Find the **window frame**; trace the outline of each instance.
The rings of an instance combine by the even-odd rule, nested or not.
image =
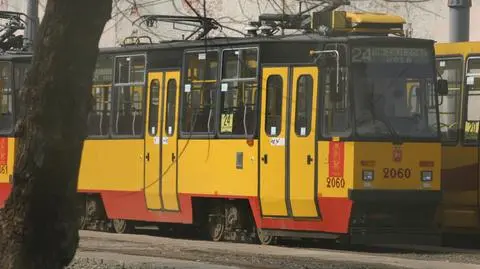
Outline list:
[[[99,53],[97,59],[95,66],[96,65],[101,57],[107,57],[111,58],[110,65],[111,63],[111,71],[112,79],[110,82],[110,107],[111,105],[110,111],[110,115],[108,119],[108,129],[107,134],[103,135],[92,135],[88,134],[86,139],[95,140],[108,139],[112,137],[113,131],[112,127],[113,125],[114,102],[114,95],[113,97],[114,92],[115,68],[115,57],[116,55],[108,53]],[[92,86],[91,90],[92,92],[95,85],[96,85],[94,79],[95,72],[96,70],[96,66],[92,77]],[[93,95],[92,93],[92,98],[96,98]]]
[[[15,87],[14,67],[15,64],[14,59],[8,59],[4,60],[0,60],[0,64],[6,63],[7,64],[9,68],[8,68],[10,73],[9,76],[10,81],[8,86],[10,87],[12,102],[12,113],[11,111],[12,117],[12,124],[9,129],[3,129],[5,130],[0,129],[0,135],[10,135],[14,134],[15,127],[17,118],[15,114],[16,110],[15,98],[16,94]]]
[[[476,147],[480,144],[480,140],[477,138],[476,140],[466,140],[466,125],[468,118],[468,109],[469,105],[468,101],[469,97],[469,91],[467,83],[467,77],[469,65],[469,60],[478,60],[480,63],[480,54],[473,53],[471,54],[466,54],[463,60],[463,64],[462,89],[462,100],[461,121],[461,130],[460,134],[461,138],[461,142],[463,146],[472,147]],[[477,133],[480,132],[480,121],[478,124]],[[478,137],[478,133],[477,136]]]
[[[179,109],[178,107],[179,114],[176,120],[178,123],[177,132],[179,138],[200,138],[214,138],[219,134],[217,125],[219,112],[219,100],[218,96],[219,90],[221,70],[221,48],[217,47],[211,47],[206,49],[186,49],[183,51],[181,76],[179,84]],[[191,132],[183,130],[184,110],[185,105],[184,98],[184,91],[186,83],[188,79],[188,72],[187,55],[191,53],[207,53],[209,52],[216,52],[218,65],[217,70],[217,79],[215,85],[215,89],[216,99],[214,104],[215,110],[213,117],[214,122],[213,127],[210,131],[210,133],[206,132]]]
[[[108,129],[106,134],[104,135],[93,135],[89,134],[87,135],[87,139],[101,139],[110,138],[112,134],[112,122],[113,116],[112,118],[113,112],[113,85],[111,85],[109,90],[110,92],[110,107],[111,105],[110,111],[110,115],[108,118]],[[93,83],[92,86],[91,92],[93,91],[94,87]],[[92,93],[92,98],[95,98],[95,95],[94,97]]]
[[[168,137],[172,137],[175,136],[176,129],[178,129],[177,124],[179,122],[178,107],[179,106],[177,101],[179,97],[179,92],[177,92],[177,88],[180,92],[180,85],[181,83],[175,78],[169,78],[168,81],[165,81],[165,100],[164,105],[165,105],[164,109],[165,113],[165,119],[161,120],[164,122],[164,136]],[[172,128],[172,134],[169,134],[168,129],[168,118],[169,114],[168,110],[169,84],[172,80],[175,84],[175,88],[174,90],[175,94],[175,98],[174,101],[175,107],[173,111],[174,115],[173,117]]]
[[[19,119],[21,112],[21,108],[19,103],[18,105],[16,101],[21,102],[21,100],[17,99],[19,93],[20,95],[20,91],[24,85],[25,79],[26,81],[27,73],[29,72],[32,65],[30,61],[24,61],[24,59],[19,60],[21,61],[12,61],[12,75],[13,73],[12,79],[13,77],[12,83],[13,81],[12,88],[13,88],[15,97],[14,96],[13,104],[15,108],[13,112],[15,125],[17,120]],[[23,80],[19,81],[17,87],[17,82],[15,78],[16,66],[21,66],[26,67],[29,69],[24,73]],[[32,59],[27,59],[30,60]],[[13,134],[13,129],[12,132]]]
[[[147,79],[146,80],[147,74],[147,63],[148,65],[147,57],[147,53],[138,53],[136,54],[124,54],[114,55],[113,60],[114,65],[113,66],[113,83],[111,83],[115,86],[127,86],[133,84],[139,85],[140,84],[145,84]],[[143,56],[144,58],[143,78],[143,81],[133,82],[131,82],[130,73],[131,75],[131,60],[129,63],[129,79],[128,77],[129,82],[125,83],[126,82],[117,82],[117,59],[122,58],[133,57],[137,57],[139,56]]]
[[[260,58],[260,46],[253,46],[231,46],[227,48],[220,49],[220,61],[219,76],[217,90],[217,109],[216,113],[217,121],[215,125],[216,133],[218,138],[225,139],[253,139],[257,137],[259,132],[260,124],[260,112],[259,114],[262,87],[260,79],[260,68],[261,63]],[[255,100],[255,105],[254,109],[255,113],[255,117],[254,129],[252,133],[247,135],[243,134],[237,134],[221,133],[220,124],[221,126],[221,110],[222,106],[221,101],[221,96],[222,94],[221,87],[223,83],[228,83],[230,82],[255,82],[257,85]],[[251,78],[223,78],[224,52],[231,51],[248,50],[251,49],[255,49],[256,51],[257,66],[256,69],[256,76]],[[238,65],[237,68],[238,71]]]
[[[284,136],[286,136],[288,128],[288,111],[287,111],[289,99],[284,100],[283,95],[283,89],[287,86],[287,95],[288,97],[289,80],[287,76],[286,81],[283,76],[279,74],[271,74],[266,78],[265,91],[265,116],[261,120],[265,122],[263,124],[265,128],[260,132],[264,132],[265,137],[274,138],[279,137],[282,133],[283,128],[286,128],[285,131],[286,132]],[[277,131],[275,135],[271,135],[271,133],[267,131],[267,123],[268,97],[268,82],[271,77],[276,77],[280,78],[281,82],[281,96],[280,101],[281,99],[280,116],[280,127]],[[287,114],[285,119],[283,119],[283,114],[284,108]],[[283,126],[282,121],[285,121],[285,126]]]
[[[150,137],[155,137],[159,136],[160,125],[161,123],[160,119],[161,115],[160,111],[162,98],[161,97],[161,81],[155,78],[150,81],[149,82],[148,89],[150,89],[147,102],[148,102],[148,113],[146,121],[148,128],[145,133]],[[155,124],[156,129],[154,134],[151,133],[151,128],[152,128],[151,124],[151,120],[152,94],[152,84],[155,82],[159,83],[158,84],[157,101],[158,102],[157,106],[156,125]]]
[[[435,55],[435,68],[437,68],[437,61],[443,60],[447,61],[452,60],[460,60],[461,73],[460,86],[460,92],[458,108],[458,119],[457,119],[460,124],[457,124],[457,136],[455,140],[443,140],[443,137],[441,137],[442,145],[457,145],[461,141],[463,141],[464,137],[464,124],[463,120],[465,107],[464,108],[465,100],[465,82],[466,78],[465,73],[466,62],[464,57],[460,54],[451,54],[447,55]],[[440,106],[439,109],[439,117],[441,117],[440,112]],[[439,71],[436,70],[437,76]],[[442,95],[437,97],[442,98]]]
[[[135,139],[144,138],[145,136],[146,108],[146,87],[148,72],[147,74],[148,56],[146,52],[145,53],[123,54],[114,55],[114,67],[113,71],[114,77],[112,87],[112,105],[111,128],[111,138],[118,139]],[[137,135],[132,135],[118,134],[114,132],[114,119],[117,114],[118,109],[117,106],[117,100],[119,93],[119,89],[126,86],[130,87],[141,86],[142,88],[142,105],[143,117],[141,127],[142,125],[142,131]],[[143,82],[139,82],[119,83],[116,82],[117,68],[117,59],[124,57],[132,57],[134,56],[143,56],[145,61],[144,70]],[[130,75],[130,68],[129,73]]]
[[[355,93],[354,86],[355,82],[353,78],[353,70],[351,52],[352,48],[364,45],[369,45],[363,41],[349,44],[348,68],[349,80],[349,91],[352,110],[351,114],[354,132],[347,138],[340,137],[341,140],[348,141],[382,142],[392,142],[392,136],[383,138],[363,137],[357,134],[356,110]],[[390,43],[390,46],[394,44],[403,48],[420,48],[426,50],[429,54],[430,60],[428,63],[429,67],[428,70],[432,71],[432,76],[427,80],[431,80],[432,85],[435,89],[436,79],[438,75],[436,67],[436,57],[434,48],[427,44],[422,43],[414,44],[399,42],[401,43]],[[436,136],[426,137],[407,138],[399,136],[401,141],[406,142],[439,143],[441,142],[441,135],[438,128],[435,132]],[[439,124],[438,109],[438,102],[437,93],[434,89],[432,93],[434,98],[430,99],[435,102],[432,108],[427,108],[426,113],[435,113],[435,119],[436,124]],[[389,46],[389,43],[381,42],[379,46]]]
[[[238,46],[240,47],[231,47],[223,49],[221,51],[220,60],[221,58],[220,80],[221,81],[248,81],[256,79],[258,80],[260,67],[260,61],[259,59],[260,55],[259,50],[260,52],[259,46],[248,46],[244,47]],[[255,49],[256,51],[257,66],[256,71],[256,75],[255,77],[247,78],[225,78],[224,80],[223,76],[224,72],[223,71],[223,67],[224,53],[230,51],[250,50],[248,49]]]
[[[314,103],[317,100],[313,100],[315,88],[314,90],[314,77],[309,73],[305,73],[307,74],[301,74],[297,79],[295,83],[295,87],[296,93],[295,92],[296,100],[295,104],[292,103],[291,105],[295,105],[295,115],[293,115],[293,121],[294,119],[293,127],[296,137],[300,137],[302,138],[307,137],[311,135],[312,123],[312,116],[315,111],[313,111],[313,107]],[[307,117],[308,121],[307,127],[307,131],[304,136],[298,133],[297,132],[297,127],[298,105],[298,99],[299,101],[298,95],[300,87],[299,86],[299,82],[302,77],[310,78],[311,82],[310,106],[309,104],[310,109],[309,110],[307,105],[307,111],[305,112],[309,113],[309,116]],[[318,95],[317,98],[318,100]]]
[[[340,43],[331,42],[333,43],[325,43],[323,50],[332,50],[339,46],[343,47],[344,54],[339,53],[339,66],[340,70],[346,70],[338,75],[341,80],[342,78],[342,73],[346,75],[345,83],[342,95],[348,98],[347,102],[348,108],[350,111],[349,116],[350,126],[351,126],[349,134],[345,136],[327,135],[325,123],[326,108],[325,103],[326,97],[324,88],[326,75],[328,74],[325,66],[319,69],[319,82],[318,91],[317,116],[316,120],[317,122],[316,133],[317,141],[330,141],[335,138],[337,138],[342,141],[349,141],[353,139],[355,131],[354,122],[354,102],[352,101],[353,93],[350,81],[352,79],[351,70],[350,51],[352,44]]]

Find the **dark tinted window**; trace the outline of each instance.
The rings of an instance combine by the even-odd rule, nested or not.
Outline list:
[[[303,75],[298,78],[297,83],[296,103],[295,126],[295,133],[299,136],[308,136],[310,132],[311,128],[311,124],[313,89],[313,78],[309,75]]]
[[[277,136],[281,133],[282,123],[282,115],[283,93],[283,81],[281,76],[277,75],[273,75],[268,78],[267,83],[266,107],[265,126],[265,132],[270,136]]]
[[[158,130],[159,98],[159,81],[156,79],[151,81],[149,89],[150,90],[149,103],[149,114],[148,127],[148,131],[151,136],[153,136],[157,135]]]
[[[176,103],[177,83],[175,79],[170,79],[167,84],[167,88],[166,117],[165,132],[167,136],[171,136],[174,134],[175,128],[175,123]]]
[[[205,133],[214,131],[215,121],[215,106],[219,63],[218,62],[218,53],[215,51],[207,52],[190,52],[186,54],[186,63],[187,69],[183,91],[182,120],[182,126],[181,131],[189,133]]]
[[[257,68],[258,64],[257,57],[257,48],[244,48],[234,50],[228,49],[223,51],[221,92],[220,97],[220,109],[221,117],[219,125],[221,134],[245,135],[253,135],[255,131],[255,127],[257,123],[257,109],[256,105],[258,84],[257,81]]]
[[[12,79],[11,64],[8,62],[0,62],[0,132],[10,132],[13,128],[13,102]]]
[[[439,97],[440,127],[443,141],[457,141],[458,139],[460,115],[461,91],[461,87],[463,80],[463,58],[458,58],[454,59],[452,58],[448,59],[437,59],[437,70],[439,77],[448,80],[448,95]]]
[[[97,60],[93,78],[92,93],[92,109],[89,114],[88,119],[88,134],[91,136],[105,136],[109,134],[110,130],[110,126],[112,103],[112,94],[113,72],[113,60],[112,56],[106,55],[99,55]]]
[[[136,86],[118,86],[115,88],[116,94],[114,124],[114,134],[120,135],[137,136],[142,135],[144,121],[143,110],[143,86],[140,85]]]

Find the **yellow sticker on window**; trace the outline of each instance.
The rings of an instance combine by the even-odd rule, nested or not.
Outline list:
[[[229,113],[231,114],[222,114],[221,119],[221,133],[232,133],[233,127],[233,113]]]
[[[475,121],[466,121],[465,124],[465,133],[470,133],[474,134],[478,133],[479,129],[479,122]]]

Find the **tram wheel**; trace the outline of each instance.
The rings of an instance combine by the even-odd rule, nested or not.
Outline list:
[[[80,215],[79,218],[79,230],[84,230],[86,225],[86,216],[84,215]]]
[[[78,208],[77,206],[78,214],[78,222],[79,228],[80,230],[84,230],[86,227],[88,221],[87,220],[87,207],[85,199],[81,199],[78,203]]]
[[[214,213],[210,217],[208,221],[208,229],[210,237],[213,241],[220,241],[224,239],[225,231],[224,209],[220,206],[216,206],[218,207],[215,207],[212,213]]]
[[[131,232],[133,230],[131,224],[129,224],[127,220],[121,219],[116,219],[112,220],[112,227],[114,232],[117,233],[122,234]]]
[[[258,240],[262,245],[272,245],[276,244],[277,240],[277,238],[276,236],[268,235],[265,234],[262,229],[256,228]]]

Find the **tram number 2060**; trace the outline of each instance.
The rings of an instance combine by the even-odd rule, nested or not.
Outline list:
[[[384,168],[383,171],[383,177],[386,179],[407,179],[411,177],[411,169],[407,168]]]
[[[327,177],[327,188],[344,188],[345,186],[345,179],[342,177]]]

